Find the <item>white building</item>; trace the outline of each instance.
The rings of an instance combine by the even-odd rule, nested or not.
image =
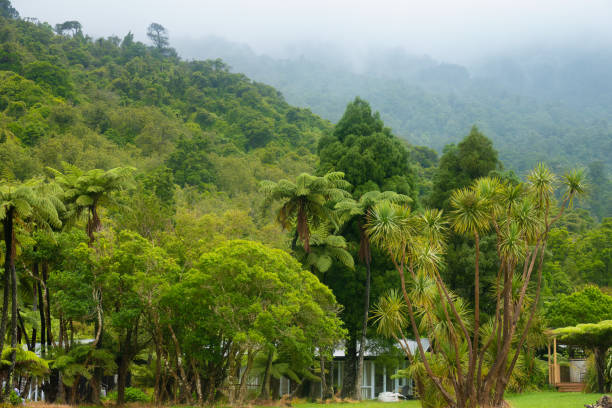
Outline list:
[[[379,355],[368,346],[365,351],[361,389],[362,399],[376,399],[379,393],[384,392],[396,392],[408,397],[414,396],[414,385],[412,379],[404,378],[391,378],[399,369],[403,369],[408,366],[408,362],[407,358],[403,358],[393,367],[377,363],[376,359]],[[342,382],[344,377],[345,353],[344,348],[339,348],[334,351],[333,373],[334,379],[334,392],[342,387]],[[283,378],[281,382],[280,394],[283,395],[289,393],[291,386],[290,380]],[[418,353],[417,345],[416,341],[408,340],[406,346],[412,354]],[[430,344],[427,339],[422,339],[422,344],[425,350],[429,350]],[[321,388],[319,382],[315,386],[315,395],[321,395]],[[396,347],[400,349],[399,343]]]

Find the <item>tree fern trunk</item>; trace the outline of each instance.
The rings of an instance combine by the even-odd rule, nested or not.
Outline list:
[[[11,306],[11,347],[13,350],[11,354],[11,363],[7,375],[7,391],[11,387],[9,386],[11,377],[14,371],[16,359],[16,353],[18,330],[18,316],[17,293],[17,277],[16,270],[13,259],[14,259],[14,230],[11,230],[13,240],[11,258],[12,258],[11,267]]]
[[[13,236],[13,225],[12,220],[14,209],[9,209],[6,214],[5,218],[3,222],[5,249],[4,278],[3,303],[2,315],[0,323],[0,355],[2,354],[6,333],[6,329],[8,321],[8,310],[9,304],[11,271],[14,261],[12,256],[14,244],[12,240]]]

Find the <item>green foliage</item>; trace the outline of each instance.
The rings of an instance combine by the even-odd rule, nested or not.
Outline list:
[[[53,94],[66,98],[70,97],[72,94],[73,87],[67,71],[57,66],[45,61],[35,61],[25,66],[23,70],[25,77],[50,89]]]
[[[21,20],[5,20],[0,37],[0,69],[12,71],[0,71],[0,129],[8,129],[25,147],[24,151],[2,151],[2,155],[11,155],[1,164],[13,162],[20,165],[5,166],[21,179],[39,174],[45,166],[59,168],[64,160],[85,170],[132,166],[146,171],[165,162],[179,185],[194,185],[203,190],[215,190],[218,170],[213,164],[215,155],[236,157],[246,150],[265,149],[272,143],[289,154],[302,147],[301,158],[310,155],[321,135],[331,129],[331,125],[306,110],[289,106],[278,92],[268,86],[251,81],[242,75],[230,73],[223,61],[180,61],[168,46],[165,28],[152,24],[157,44],[152,49],[137,41],[129,33],[122,41],[112,38],[95,40],[83,34],[79,21],[69,21],[57,25],[57,36],[48,25]],[[39,165],[23,163],[27,157]],[[261,173],[253,184],[267,176]],[[8,2],[4,10],[12,9]],[[303,170],[312,171],[312,166]]]
[[[107,350],[93,348],[88,344],[79,344],[72,347],[68,353],[61,353],[56,356],[54,361],[52,367],[62,372],[62,380],[65,385],[72,387],[77,380],[82,377],[88,380],[91,380],[96,369],[100,369],[106,375],[114,374],[117,368],[113,354]]]
[[[184,278],[165,293],[161,303],[168,311],[171,325],[184,353],[191,359],[203,363],[233,367],[235,363],[223,349],[222,344],[232,345],[232,350],[251,362],[260,351],[275,348],[291,366],[295,372],[305,372],[312,363],[315,355],[315,347],[331,347],[339,341],[344,333],[337,315],[338,306],[331,291],[309,272],[302,270],[300,264],[286,252],[269,248],[259,243],[249,241],[235,240],[220,245],[213,251],[203,254],[195,268],[189,271]],[[209,371],[210,380],[214,379],[215,371]]]
[[[572,212],[566,217],[561,220],[560,226],[566,227],[552,230],[550,234],[551,238],[549,247],[550,255],[547,261],[545,271],[549,274],[557,274],[562,280],[585,284],[593,284],[601,286],[612,286],[612,254],[609,244],[612,239],[612,218],[603,218],[601,223],[593,225],[592,220],[576,217]],[[559,283],[549,280],[548,285],[555,285]]]
[[[309,240],[310,248],[310,252],[306,252],[303,246],[299,246],[296,250],[296,256],[306,268],[316,272],[321,276],[326,272],[332,268],[334,261],[350,269],[354,269],[354,260],[352,256],[348,251],[347,243],[344,237],[337,235],[330,234],[328,230],[328,225],[322,225],[312,232]]]
[[[431,149],[401,143],[363,99],[351,101],[336,128],[305,109],[291,107],[275,89],[231,72],[222,60],[182,61],[168,45],[166,29],[157,26],[152,48],[135,41],[133,35],[95,39],[85,35],[79,21],[67,21],[55,26],[0,16],[0,171],[0,220],[12,213],[14,223],[14,251],[1,251],[5,259],[14,255],[19,289],[19,307],[27,335],[45,326],[37,321],[40,309],[48,307],[53,341],[63,346],[52,349],[52,365],[68,388],[85,379],[95,385],[101,373],[142,379],[138,386],[160,385],[154,396],[159,404],[174,397],[189,405],[194,397],[212,400],[238,382],[239,367],[259,373],[272,356],[271,377],[287,376],[298,383],[316,379],[316,350],[330,350],[346,337],[347,359],[356,358],[356,342],[364,323],[365,287],[370,279],[372,298],[400,283],[386,249],[372,248],[363,227],[372,220],[374,208],[391,210],[379,218],[393,223],[396,209],[415,220],[401,226],[415,245],[412,255],[418,268],[430,273],[437,267],[456,290],[452,295],[459,313],[465,317],[473,291],[474,246],[471,238],[452,236],[447,247],[431,244],[446,235],[446,222],[440,210],[419,211],[419,200],[429,194],[447,208],[454,202],[453,224],[459,233],[480,233],[482,296],[492,302],[497,250],[521,259],[531,217],[543,206],[529,201],[517,175],[502,171],[491,142],[474,128],[461,144],[449,147],[437,168],[437,154]],[[552,231],[544,265],[545,298],[568,292],[579,282],[609,284],[610,220],[590,217],[586,210],[575,210],[562,217],[560,227]],[[487,203],[499,194],[495,182],[513,199],[512,219],[499,246],[480,216],[497,215],[500,209]],[[521,350],[518,375],[510,379],[513,389],[526,389],[530,378],[541,379],[541,370],[529,362],[539,334],[530,332],[528,345]],[[432,333],[444,333],[445,327],[431,323],[444,317],[441,299],[434,297],[419,307],[418,323]],[[48,375],[47,361],[35,359],[19,345],[14,373],[24,377]],[[541,196],[552,203],[551,174],[543,167],[529,177]],[[424,301],[435,284],[420,272],[410,295]],[[564,181],[575,193],[585,190],[580,172],[568,174]],[[495,177],[451,197],[450,190],[471,185],[474,178],[490,174]],[[588,169],[600,185],[605,185],[605,170],[595,165]],[[441,375],[447,375],[454,362],[440,358],[435,363]],[[598,216],[606,211],[598,206],[606,192],[593,190],[599,198],[588,207]],[[126,389],[126,400],[145,402],[141,390]],[[283,232],[270,215],[256,210],[268,206],[289,235]],[[82,345],[78,339],[89,338],[101,332],[100,343]],[[197,395],[196,378],[206,388],[204,396]],[[46,171],[55,177],[55,183],[39,179]],[[9,3],[0,1],[3,16],[12,9]],[[11,349],[3,349],[3,371],[6,366]],[[483,318],[490,318],[495,309],[484,307]],[[533,304],[530,286],[525,304]],[[176,389],[172,396],[160,384]],[[285,252],[291,244],[294,258]]]
[[[558,340],[566,344],[576,345],[588,347],[599,347],[605,350],[612,345],[612,320],[605,320],[595,323],[591,323],[579,324],[574,326],[555,329],[553,333],[557,336]]]
[[[16,9],[12,7],[10,0],[1,0],[0,3],[0,17],[6,18],[10,18],[14,19],[19,18],[19,14]]]
[[[493,147],[491,140],[479,131],[477,127],[473,126],[468,135],[457,145],[452,144],[446,146],[435,175],[432,194],[429,200],[429,205],[446,210],[450,209],[449,199],[451,191],[459,188],[466,187],[478,178],[488,176],[490,172],[500,168],[501,164],[498,160],[498,153]]]
[[[11,355],[14,350],[16,354],[14,374],[15,373],[19,375],[36,377],[41,378],[49,374],[49,362],[46,360],[38,356],[33,351],[25,350],[19,346],[14,349],[10,347],[4,347],[2,353],[1,366],[0,370],[6,374],[11,363]]]
[[[294,183],[287,180],[281,180],[277,183],[267,180],[260,182],[260,190],[267,196],[263,208],[276,201],[280,202],[281,206],[277,214],[277,220],[284,229],[296,228],[291,249],[295,249],[297,238],[301,241],[306,252],[310,252],[310,242],[311,228],[316,228],[325,223],[333,220],[331,208],[328,206],[328,202],[338,201],[348,196],[347,189],[351,186],[344,178],[344,172],[330,172],[321,177],[304,173],[299,175]]]
[[[211,141],[204,136],[199,135],[191,139],[179,138],[176,149],[167,159],[167,165],[174,173],[174,177],[177,183],[182,186],[189,185],[195,186],[202,190],[209,186],[215,184],[216,179],[214,167],[207,153],[211,146]]]
[[[11,390],[9,396],[9,401],[13,406],[17,406],[22,404],[23,402],[22,398],[13,390]]]
[[[402,194],[414,196],[415,192],[414,176],[409,162],[410,156],[407,149],[383,124],[378,113],[373,114],[368,103],[358,98],[347,106],[345,114],[336,126],[333,135],[323,137],[319,142],[318,149],[320,160],[320,172],[339,171],[344,173],[347,181],[353,185],[355,196],[359,195],[370,190],[392,190]]]
[[[309,108],[326,119],[337,121],[342,118],[347,101],[359,95],[369,101],[395,133],[413,144],[426,145],[441,153],[447,144],[459,142],[464,132],[476,123],[494,142],[506,167],[522,175],[540,161],[547,161],[558,171],[574,166],[587,166],[594,161],[607,162],[611,152],[609,142],[612,129],[606,118],[610,103],[609,92],[602,91],[602,83],[609,83],[610,62],[610,52],[600,49],[592,52],[518,55],[514,56],[504,55],[470,67],[444,63],[425,56],[410,55],[395,49],[380,50],[362,58],[359,73],[355,72],[353,62],[336,52],[333,58],[325,52],[280,60],[257,54],[242,44],[231,43],[217,38],[193,43],[186,41],[176,46],[186,55],[192,57],[212,55],[222,57],[236,70],[278,88],[292,104]],[[598,206],[606,207],[609,200],[598,201]],[[585,79],[579,83],[567,79],[572,77]],[[612,215],[609,211],[599,217]],[[611,168],[606,169],[609,178]]]
[[[597,323],[604,320],[612,320],[612,297],[603,293],[597,286],[590,285],[569,295],[561,295],[547,305],[546,312],[546,317],[551,327],[557,327],[574,326],[583,323]]]
[[[145,393],[145,392],[138,388],[132,387],[125,387],[125,402],[132,403],[147,403],[151,401],[150,396]],[[111,391],[106,397],[111,401],[117,401],[117,391]]]

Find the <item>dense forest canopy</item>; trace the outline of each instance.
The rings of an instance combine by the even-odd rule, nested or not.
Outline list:
[[[455,122],[442,102],[424,103],[441,81],[437,75],[426,90],[414,88],[414,119],[428,118],[442,126],[427,136],[416,122],[405,123],[425,146],[412,145],[399,136],[407,136],[377,101],[388,98],[387,86],[400,95],[408,82],[397,83],[380,73],[367,85],[381,94],[377,97],[363,93],[358,82],[340,82],[342,105],[327,111],[335,124],[306,109],[290,105],[279,90],[232,71],[224,60],[181,60],[164,25],[152,22],[147,31],[152,46],[136,41],[130,31],[124,37],[92,38],[78,20],[52,25],[32,19],[21,19],[8,0],[0,0],[0,217],[3,303],[0,319],[0,378],[23,391],[36,382],[49,401],[99,404],[101,385],[117,375],[110,399],[159,403],[244,404],[247,398],[279,397],[281,377],[292,380],[291,395],[327,398],[340,390],[331,360],[336,347],[345,348],[341,396],[360,399],[365,351],[377,350],[382,356],[378,363],[393,368],[399,352],[370,319],[381,298],[402,303],[396,290],[405,281],[396,271],[408,258],[418,271],[409,278],[409,289],[418,299],[420,324],[435,336],[445,324],[444,305],[458,308],[457,320],[473,323],[468,316],[473,307],[482,321],[502,318],[495,288],[502,270],[508,275],[503,296],[516,308],[514,326],[530,336],[515,349],[512,334],[504,340],[516,358],[496,394],[544,386],[546,374],[540,359],[546,328],[610,318],[605,308],[612,280],[611,182],[606,164],[607,123],[594,133],[562,109],[542,122],[522,117],[521,110],[540,116],[541,101],[522,105],[502,91],[516,119],[510,120],[488,93],[474,94],[472,80],[456,93],[473,99],[445,95],[448,104],[467,107],[475,113]],[[555,142],[529,145],[530,158],[518,140],[507,137],[516,125],[541,137],[541,124]],[[593,144],[569,156],[564,149],[567,133],[557,133],[558,126],[593,136]],[[303,97],[321,101],[317,86],[326,86],[327,72],[314,70],[305,77],[313,86],[294,81]],[[527,254],[530,247],[539,284],[509,273]],[[416,371],[418,364],[399,374],[421,379],[416,385],[438,397],[445,392]],[[538,158],[560,171],[571,163],[589,164],[587,169],[554,173],[541,163],[525,178],[522,172]],[[444,67],[420,61],[455,84],[464,74],[460,67]],[[291,62],[268,61],[271,73],[299,73]],[[586,320],[572,305],[576,298],[593,317]],[[246,386],[251,375],[261,378],[256,391]],[[466,345],[454,343],[457,359]],[[523,163],[512,159],[508,145],[520,157]],[[393,228],[399,227],[401,239],[392,239]],[[506,360],[488,353],[482,360]],[[455,362],[441,361],[436,371]],[[513,297],[513,284],[524,293]],[[444,297],[434,289],[449,288]],[[494,127],[507,124],[506,134]],[[533,311],[527,324],[524,311]],[[483,338],[491,326],[482,325]],[[392,255],[403,247],[403,257]]]
[[[578,51],[559,49],[509,53],[504,56],[484,58],[468,67],[437,61],[429,57],[412,55],[401,49],[387,49],[383,46],[369,52],[356,63],[341,55],[334,58],[326,50],[315,51],[307,48],[300,54],[299,47],[290,58],[282,59],[257,54],[247,46],[214,37],[198,40],[184,39],[176,43],[177,48],[184,56],[204,58],[222,58],[235,70],[277,87],[293,105],[308,107],[323,117],[333,121],[339,121],[347,101],[358,95],[369,101],[385,122],[397,135],[415,144],[429,146],[441,153],[446,144],[459,142],[466,129],[476,124],[494,141],[504,165],[522,175],[539,161],[546,161],[557,170],[564,170],[575,165],[587,167],[596,162],[607,163],[612,150],[612,130],[609,113],[612,106],[610,95],[612,56],[608,50]],[[607,165],[604,171],[609,177],[612,167]],[[611,215],[609,206],[605,215]]]

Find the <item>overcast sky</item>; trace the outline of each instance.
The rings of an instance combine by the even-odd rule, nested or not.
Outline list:
[[[37,17],[52,24],[69,20],[79,20],[83,25],[85,32],[95,37],[115,35],[122,37],[130,30],[141,40],[146,41],[146,27],[151,22],[158,22],[167,28],[172,38],[214,35],[249,44],[258,52],[277,55],[290,43],[309,41],[337,44],[348,50],[359,51],[372,46],[402,47],[411,52],[429,55],[442,60],[461,62],[469,58],[531,46],[582,46],[589,47],[612,46],[612,0],[466,0],[462,1],[446,0],[302,0],[114,0],[12,0],[13,5],[23,17]]]

